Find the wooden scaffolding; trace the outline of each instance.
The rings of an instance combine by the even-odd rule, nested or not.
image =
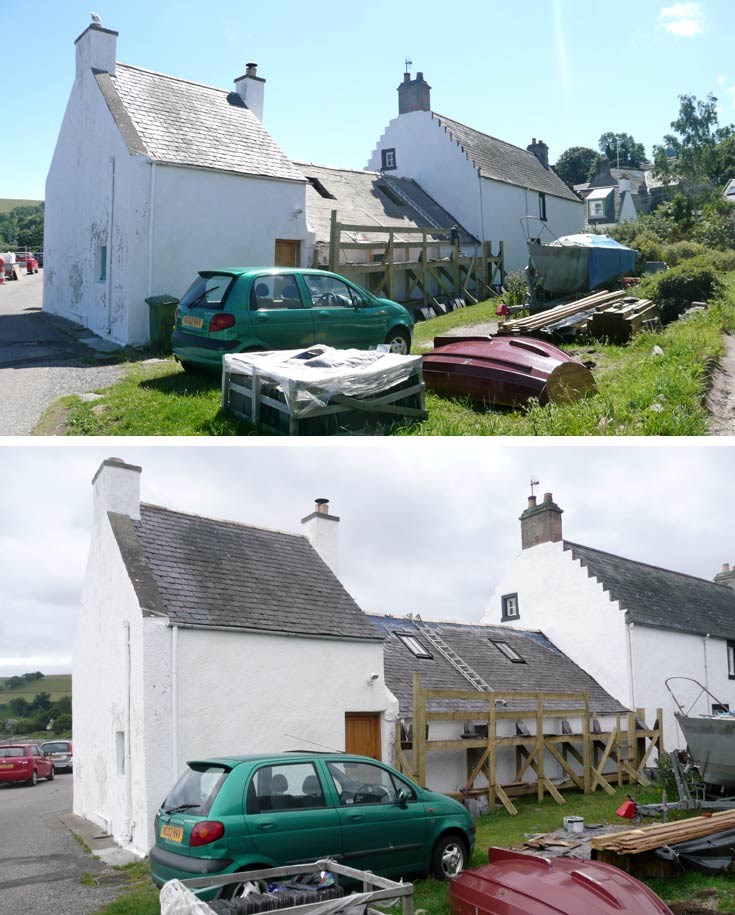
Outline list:
[[[394,753],[397,768],[426,788],[427,754],[437,751],[466,750],[467,782],[453,797],[463,798],[487,794],[491,811],[498,800],[512,816],[518,813],[510,797],[533,793],[541,800],[547,792],[560,804],[565,803],[561,790],[574,787],[588,794],[600,788],[609,794],[614,794],[613,784],[651,784],[645,772],[654,750],[663,751],[662,710],[658,709],[653,728],[645,726],[645,709],[605,716],[615,720],[610,730],[602,731],[598,714],[591,708],[589,692],[485,692],[457,690],[424,689],[419,674],[414,674],[414,694],[412,739],[406,739],[399,721],[395,727]],[[487,735],[438,740],[428,740],[428,726],[431,721],[479,722],[483,730],[487,722]],[[511,782],[502,785],[496,775],[499,750],[511,747],[515,752],[515,776]],[[516,736],[498,736],[498,721],[515,722]],[[564,776],[554,781],[546,775],[546,763],[551,760],[557,763]],[[451,700],[458,707],[451,710],[428,710],[432,700]],[[545,733],[549,719],[560,720],[562,733]],[[475,782],[481,773],[486,777],[487,787],[475,788]],[[574,733],[568,719],[581,720],[581,729]],[[536,733],[532,735],[525,724],[534,720]],[[536,779],[531,782],[524,778],[529,771],[535,773]],[[487,705],[484,710],[477,706],[483,699]],[[411,751],[411,762],[406,755],[407,749]]]
[[[441,257],[441,248],[453,236],[452,228],[344,224],[337,221],[337,211],[332,209],[331,218],[328,269],[355,281],[363,280],[373,294],[406,303],[411,302],[426,308],[441,304],[440,297],[452,301],[462,299],[464,304],[473,304],[494,294],[505,282],[503,241],[498,242],[498,253],[492,254],[492,242],[461,247],[458,234],[455,230],[450,257]],[[368,263],[343,263],[342,252],[359,251],[367,253]],[[345,233],[379,235],[375,241],[355,241],[342,238]],[[396,252],[419,250],[417,260],[396,261]],[[396,241],[396,236],[416,236],[416,240]],[[473,248],[471,256],[463,255],[461,248]],[[434,240],[441,235],[447,236],[445,241]]]

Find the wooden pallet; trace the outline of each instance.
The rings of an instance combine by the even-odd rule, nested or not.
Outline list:
[[[620,854],[635,855],[650,851],[665,845],[672,845],[735,828],[735,811],[730,810],[666,824],[657,824],[628,831],[615,833],[593,838],[591,844],[592,848],[598,851],[613,852]]]

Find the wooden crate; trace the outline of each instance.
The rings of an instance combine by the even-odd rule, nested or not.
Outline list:
[[[251,372],[223,372],[222,408],[254,424],[266,427],[277,434],[292,435],[319,435],[361,433],[375,433],[399,421],[416,421],[426,419],[425,388],[421,367],[418,363],[408,379],[376,394],[363,397],[333,394],[326,405],[311,404],[307,415],[293,416],[281,385],[261,370],[253,368]]]

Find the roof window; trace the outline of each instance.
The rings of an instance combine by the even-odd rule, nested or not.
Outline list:
[[[416,658],[432,659],[433,655],[426,649],[416,637],[408,633],[404,633],[398,632],[397,635],[400,640],[412,653]]]
[[[326,199],[337,199],[334,195],[330,193],[318,178],[307,176],[307,180],[320,196]]]
[[[498,641],[490,639],[489,641],[509,660],[513,663],[526,663],[525,661],[511,645],[504,641]]]

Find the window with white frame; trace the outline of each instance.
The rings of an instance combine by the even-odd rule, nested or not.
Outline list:
[[[539,218],[543,221],[547,221],[546,193],[542,192],[539,192]]]
[[[515,593],[503,595],[501,599],[502,619],[505,620],[519,618],[518,592]]]
[[[381,150],[382,166],[382,170],[395,170],[397,166],[396,159],[396,152],[395,148],[390,148],[388,149]]]
[[[735,641],[727,641],[727,654],[728,674],[728,678],[735,681]]]
[[[491,644],[495,646],[502,655],[513,663],[527,663],[520,655],[510,644],[504,641],[499,641],[490,639]]]
[[[404,633],[400,632],[396,634],[400,640],[412,653],[416,658],[432,659],[433,655],[425,648],[417,638],[409,633]]]

